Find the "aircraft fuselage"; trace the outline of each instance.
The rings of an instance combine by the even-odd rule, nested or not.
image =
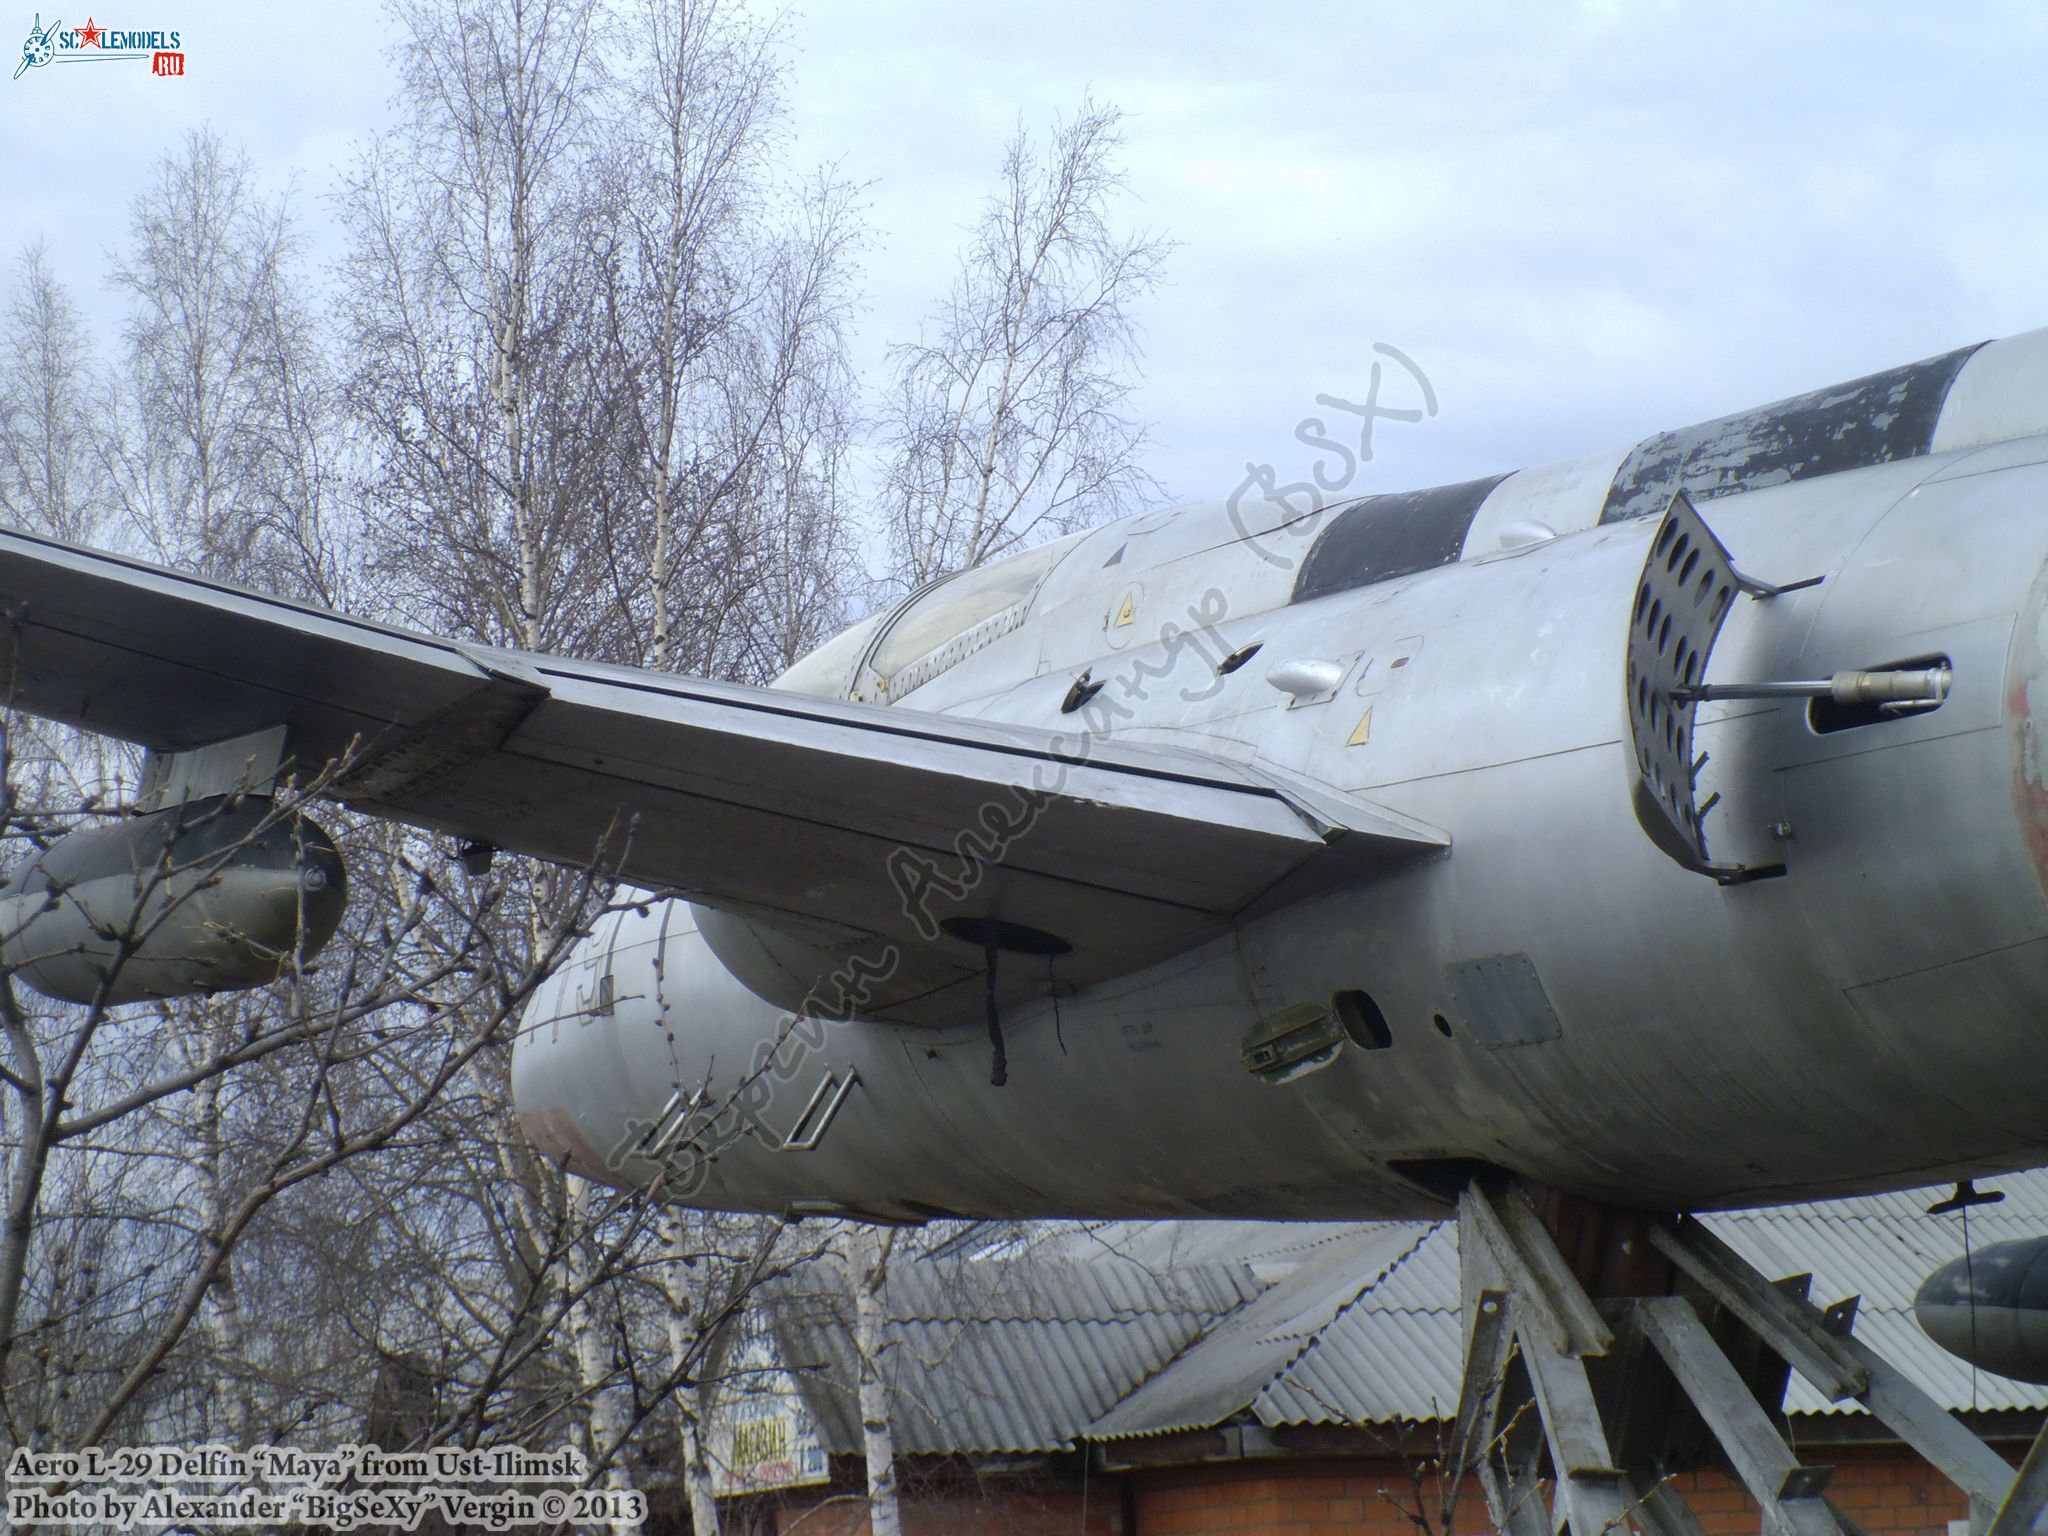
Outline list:
[[[1021,619],[910,689],[898,706],[1057,726],[1080,678],[1104,687],[1065,719],[1073,728],[1248,761],[1449,833],[1450,851],[1246,920],[1221,939],[1133,975],[1070,991],[1054,957],[1002,956],[1045,977],[1036,997],[1001,1009],[1009,1082],[991,1087],[989,1031],[978,1011],[947,1027],[791,1018],[833,953],[829,936],[798,944],[772,922],[667,900],[608,917],[529,1012],[515,1060],[515,1093],[531,1134],[583,1172],[621,1184],[654,1180],[693,1205],[880,1215],[1373,1217],[1425,1212],[1479,1164],[1625,1206],[1696,1209],[1880,1190],[2048,1161],[2048,752],[2048,438],[2018,437],[1935,452],[1718,496],[1701,509],[1745,572],[1819,585],[1732,607],[1708,680],[1799,678],[1941,658],[1954,679],[1939,709],[1818,716],[1803,699],[1705,703],[1695,737],[1715,856],[1785,874],[1726,886],[1681,867],[1637,823],[1624,675],[1629,623],[1656,518],[1599,521],[1615,457],[1525,473],[1486,494],[1453,562],[1302,598],[1298,569],[1337,510],[1193,508],[1114,523],[1067,546]]]

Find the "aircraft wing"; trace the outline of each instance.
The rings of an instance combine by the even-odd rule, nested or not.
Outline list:
[[[935,1024],[971,1016],[980,1005],[981,927],[990,918],[1068,942],[1055,974],[1076,986],[1127,973],[1224,932],[1233,919],[1445,846],[1441,835],[1354,800],[1280,782],[1197,753],[453,643],[17,532],[0,532],[0,703],[160,751],[183,751],[283,724],[301,778],[331,762],[345,763],[333,797],[366,812],[568,865],[587,866],[845,949],[894,943],[905,955],[871,1010]]]

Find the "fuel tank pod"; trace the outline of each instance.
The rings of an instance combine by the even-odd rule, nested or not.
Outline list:
[[[1949,1353],[1991,1372],[2024,1382],[2048,1383],[2048,1236],[1995,1244],[1936,1269],[1923,1283],[1915,1298],[1915,1314],[1923,1330]]]
[[[329,836],[309,819],[278,813],[269,799],[248,795],[187,804],[74,831],[16,869],[0,891],[0,960],[40,993],[66,1001],[121,1003],[256,987],[278,979],[301,946],[309,955],[324,947],[339,925],[347,897],[343,860]]]

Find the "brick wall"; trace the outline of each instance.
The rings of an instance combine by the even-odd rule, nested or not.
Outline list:
[[[1138,1536],[1201,1536],[1229,1532],[1253,1536],[1319,1536],[1339,1532],[1370,1536],[1417,1536],[1417,1528],[1402,1506],[1413,1507],[1414,1491],[1406,1470],[1396,1463],[1348,1462],[1260,1463],[1256,1462],[1137,1473]],[[1462,1533],[1486,1529],[1482,1498],[1475,1487],[1463,1498],[1452,1530]]]
[[[1949,1522],[1967,1518],[1967,1499],[1950,1483],[1916,1457],[1897,1450],[1843,1447],[1812,1447],[1802,1451],[1802,1460],[1835,1468],[1828,1496],[1849,1516],[1873,1536],[1945,1536]]]
[[[1136,1475],[1137,1536],[1337,1536],[1417,1536],[1417,1527],[1401,1506],[1413,1506],[1414,1496],[1408,1475],[1399,1464],[1362,1462],[1258,1463],[1163,1470]],[[1952,1485],[1916,1458],[1896,1450],[1834,1447],[1807,1451],[1808,1463],[1835,1467],[1829,1496],[1872,1536],[1947,1536],[1949,1522],[1967,1516],[1966,1500]],[[1723,1472],[1682,1473],[1673,1481],[1710,1536],[1755,1536],[1761,1514],[1737,1481]],[[1475,1536],[1489,1529],[1483,1499],[1476,1487],[1467,1487],[1454,1516],[1450,1536]]]
[[[1408,1512],[1416,1496],[1404,1464],[1390,1459],[1243,1461],[1153,1469],[1096,1478],[1085,1492],[1071,1476],[1012,1476],[913,1483],[903,1503],[907,1536],[1124,1536],[1125,1479],[1141,1536],[1421,1536]],[[1829,1496],[1871,1536],[1947,1536],[1949,1523],[1968,1514],[1963,1496],[1916,1457],[1895,1448],[1807,1447],[1802,1460],[1835,1468]],[[818,1506],[850,1486],[790,1492],[751,1503],[746,1515],[730,1504],[728,1529],[778,1536],[802,1520],[797,1536],[866,1536],[865,1508],[856,1498]],[[1756,1536],[1760,1513],[1739,1484],[1723,1472],[1682,1473],[1674,1482],[1710,1536]],[[1490,1527],[1478,1486],[1468,1484],[1448,1531],[1441,1531],[1432,1507],[1428,1526],[1440,1536],[1482,1536]]]
[[[1003,1480],[911,1489],[901,1501],[905,1536],[1121,1536],[1123,1529],[1123,1493],[1117,1478],[1094,1480],[1085,1494],[1076,1483]],[[865,1536],[867,1525],[865,1505],[856,1499],[818,1507],[832,1493],[818,1489],[807,1496],[795,1493],[757,1508],[755,1524],[728,1521],[729,1529],[780,1533],[803,1521],[796,1536]]]

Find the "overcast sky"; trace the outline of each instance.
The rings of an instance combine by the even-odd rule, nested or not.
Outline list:
[[[1090,91],[1128,111],[1129,218],[1179,242],[1166,285],[1143,312],[1146,379],[1136,406],[1156,427],[1151,470],[1179,498],[1226,494],[1255,459],[1297,478],[1309,456],[1289,435],[1318,392],[1362,396],[1375,341],[1401,347],[1434,381],[1442,412],[1425,426],[1382,430],[1370,488],[1425,484],[1567,456],[2047,321],[2048,9],[2035,5],[1237,4],[902,1],[814,6],[793,17],[790,97],[795,157],[871,184],[862,363],[909,334],[949,279],[956,249],[1018,118],[1042,125]],[[155,155],[205,119],[243,142],[274,186],[293,182],[320,249],[323,198],[352,145],[382,122],[392,86],[388,26],[374,7],[114,0],[99,25],[181,31],[188,76],[159,81],[138,64],[52,65],[0,83],[0,242],[46,236],[81,300],[105,306],[104,258]],[[0,0],[0,47],[10,73],[37,6]],[[41,11],[76,26],[95,5],[42,5]]]

